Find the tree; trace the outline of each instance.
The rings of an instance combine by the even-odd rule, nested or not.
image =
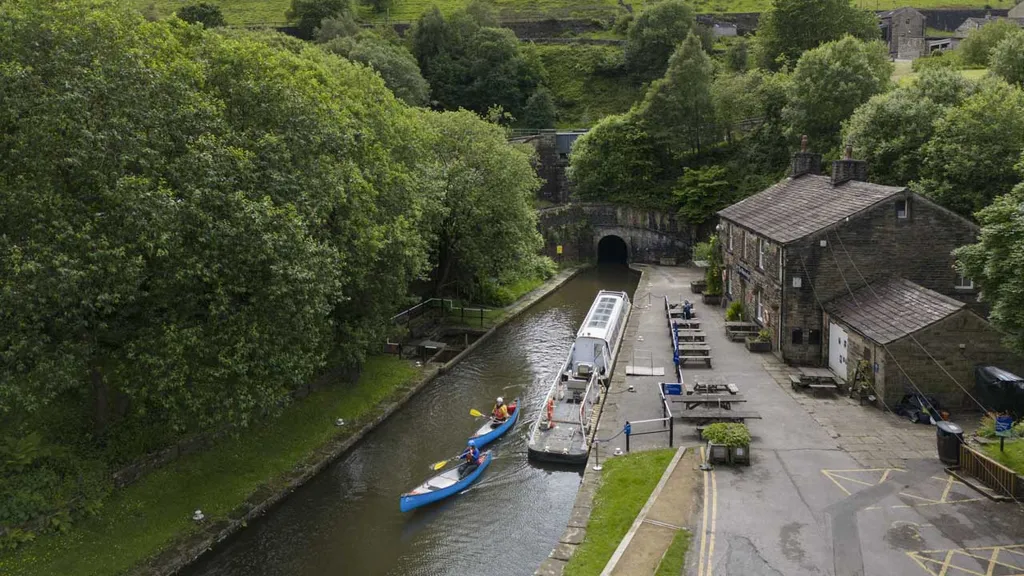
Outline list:
[[[727,49],[725,56],[725,62],[726,66],[730,71],[737,72],[745,72],[748,66],[748,44],[746,38],[739,38],[736,42],[732,43]]]
[[[956,51],[964,65],[975,67],[988,67],[991,60],[993,50],[1007,37],[1014,34],[1020,33],[1020,28],[1016,23],[1005,19],[995,19],[977,29],[971,31],[965,39],[961,42]]]
[[[176,14],[181,20],[192,23],[199,23],[208,28],[222,27],[226,25],[226,21],[219,6],[205,2],[199,2],[199,3],[188,5],[179,9]]]
[[[541,85],[527,101],[522,118],[520,122],[523,126],[533,128],[554,128],[557,117],[557,111],[552,94],[545,86]]]
[[[650,192],[661,178],[665,160],[663,148],[658,146],[632,112],[627,114],[607,116],[577,140],[573,146],[567,175],[575,186],[575,195],[582,200],[590,199],[637,204],[647,204],[651,200],[640,196],[644,192]]]
[[[421,182],[433,200],[428,207],[426,217],[432,251],[432,279],[436,294],[450,293],[451,284],[456,283],[471,293],[489,279],[514,277],[535,265],[542,240],[536,228],[536,212],[533,207],[533,198],[540,185],[526,153],[508,145],[504,131],[467,111],[441,113],[421,112],[429,134],[425,141],[434,158]]]
[[[315,37],[316,30],[324,19],[355,14],[350,0],[291,0],[291,5],[286,14],[288,20],[295,23],[302,38],[311,39]]]
[[[802,55],[793,73],[790,91],[790,101],[784,112],[792,138],[805,133],[814,142],[837,148],[841,123],[874,95],[890,88],[892,68],[886,47],[879,42],[866,42],[847,36],[840,40],[829,42]]]
[[[944,112],[944,108],[927,97],[921,97],[912,89],[902,88],[892,92],[876,95],[858,109],[843,125],[843,141],[854,145],[859,158],[868,161],[870,168],[870,177],[873,182],[892,185],[905,185],[918,178],[922,160],[921,148],[933,137],[933,120]]]
[[[944,106],[950,106],[959,105],[968,96],[974,92],[976,87],[974,82],[965,78],[958,70],[939,68],[922,70],[910,87],[915,96],[928,98],[937,104]]]
[[[355,20],[353,15],[348,13],[343,13],[336,16],[323,19],[315,30],[314,35],[317,42],[326,44],[336,39],[354,37],[361,31],[361,28]],[[326,45],[324,49],[329,49]]]
[[[991,72],[1001,77],[1009,83],[1024,88],[1024,32],[1017,30],[1009,34],[995,46],[991,53],[990,66]]]
[[[683,174],[678,180],[672,192],[680,206],[679,213],[686,221],[694,225],[702,224],[714,216],[716,212],[732,203],[732,189],[727,179],[727,172],[724,166],[713,165],[701,168],[685,168]]]
[[[713,65],[696,35],[691,33],[672,55],[665,76],[652,84],[638,110],[638,116],[645,123],[648,132],[658,140],[678,150],[701,152],[701,148],[717,140],[717,133],[714,122],[714,109],[711,97],[711,88]]]
[[[760,16],[757,32],[754,41],[754,52],[759,66],[766,69],[775,70],[795,64],[804,52],[815,48],[824,43],[838,40],[847,35],[866,41],[880,39],[876,16],[871,12],[857,8],[848,0],[773,0],[771,7]]]
[[[371,32],[361,32],[355,37],[346,37],[336,38],[323,45],[325,49],[345,57],[353,61],[366,64],[378,72],[389,89],[401,100],[412,106],[425,106],[429,100],[429,86],[421,74],[416,61],[408,50],[403,47],[387,42]]]
[[[716,124],[724,131],[727,141],[732,141],[733,133],[742,121],[749,119],[755,119],[761,116],[758,110],[755,90],[760,79],[760,74],[741,74],[718,74],[711,86],[711,98],[714,107]]]
[[[976,216],[981,228],[980,240],[975,244],[962,247],[956,250],[957,266],[961,273],[979,285],[983,300],[991,306],[990,321],[1005,334],[1007,346],[1018,353],[1024,354],[1024,275],[1020,272],[1024,264],[1024,212],[1020,209],[1024,202],[1024,184],[1018,184],[1010,193],[997,197],[991,205],[979,211]]]
[[[977,92],[966,98],[961,105],[949,108],[936,122],[934,137],[922,148],[923,161],[920,180],[914,184],[914,188],[947,208],[967,217],[990,204],[994,198],[1011,190],[1018,181],[1014,166],[1024,149],[1024,92],[998,79],[990,78],[981,83]]]
[[[669,59],[678,46],[690,33],[695,24],[693,9],[681,0],[665,0],[660,2],[646,5],[645,9],[631,23],[628,31],[625,49],[625,63],[628,71],[640,77],[649,79],[659,77],[664,73]]]

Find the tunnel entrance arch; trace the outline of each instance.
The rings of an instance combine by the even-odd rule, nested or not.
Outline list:
[[[615,235],[608,235],[601,238],[597,247],[598,263],[611,263],[626,264],[629,259],[629,253],[628,246],[622,237]]]

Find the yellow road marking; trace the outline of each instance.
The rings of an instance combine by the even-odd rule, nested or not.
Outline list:
[[[1024,574],[1024,569],[1016,560],[1024,561],[1020,556],[1024,551],[1024,543],[1015,545],[942,550],[929,550],[913,552],[907,552],[908,556],[920,567],[933,576],[952,576],[956,574],[969,574],[973,576],[994,576],[997,567],[1004,569],[1003,574],[1007,569],[1014,574]],[[970,559],[980,562],[985,568],[985,572],[980,572],[954,562],[958,559]],[[926,554],[943,554],[942,559],[926,556]],[[1004,555],[1012,564],[1000,560],[1000,553]]]

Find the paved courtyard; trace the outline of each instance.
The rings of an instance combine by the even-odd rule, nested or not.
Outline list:
[[[717,574],[953,575],[966,574],[991,575],[1024,574],[1024,516],[1020,505],[993,503],[946,475],[936,456],[934,427],[915,424],[841,396],[792,390],[787,375],[796,372],[769,355],[750,354],[741,343],[725,339],[723,311],[698,303],[695,307],[712,350],[714,368],[693,365],[682,372],[686,381],[713,379],[735,383],[748,401],[741,410],[758,412],[762,419],[747,421],[754,438],[751,467],[719,466],[704,475],[707,494],[697,518],[685,573],[702,576]],[[662,417],[655,383],[674,380],[671,347],[662,297],[667,295],[672,302],[700,299],[689,291],[689,280],[701,277],[700,270],[649,266],[634,299],[636,320],[628,331],[599,428],[598,438],[614,438],[601,446],[602,457],[617,448],[625,451],[625,436],[618,433],[626,421],[637,422]],[[631,437],[631,450],[667,446],[669,437],[660,423],[633,423],[633,432],[659,432]],[[695,429],[676,422],[674,445],[700,446]],[[626,376],[626,364],[665,368],[665,376]]]

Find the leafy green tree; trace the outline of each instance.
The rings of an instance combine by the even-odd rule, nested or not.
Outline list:
[[[324,19],[354,14],[350,0],[291,0],[291,6],[285,14],[289,21],[294,22],[303,38],[308,39],[314,38],[316,30]]]
[[[730,71],[737,72],[743,72],[747,70],[749,56],[748,41],[744,38],[740,38],[726,49],[725,62],[726,66]]]
[[[694,13],[690,5],[681,0],[666,0],[646,5],[639,16],[635,18],[629,27],[625,49],[625,64],[629,72],[643,78],[657,78],[663,74],[667,66],[669,59],[680,43],[687,38],[695,24]]]
[[[711,86],[711,98],[714,108],[716,124],[724,131],[727,141],[732,141],[733,134],[743,120],[760,118],[755,90],[760,79],[760,74],[723,74],[717,76]]]
[[[536,212],[533,208],[533,198],[540,185],[527,154],[520,149],[508,145],[504,130],[467,111],[437,113],[423,111],[422,116],[427,128],[426,144],[433,159],[421,182],[432,199],[426,209],[426,223],[432,248],[432,280],[437,294],[451,293],[453,284],[472,294],[489,279],[514,277],[535,266],[542,240],[536,228]]]
[[[226,21],[219,6],[205,2],[199,2],[199,3],[187,5],[179,9],[175,14],[181,19],[187,22],[194,23],[199,23],[203,25],[207,28],[221,27],[226,25]]]
[[[761,14],[754,42],[754,51],[759,67],[771,70],[777,70],[785,66],[794,66],[804,52],[815,48],[824,43],[838,40],[849,34],[861,40],[880,40],[876,15],[866,10],[862,10],[853,5],[850,0],[773,0],[771,7]]]
[[[920,181],[913,184],[916,190],[930,197],[947,208],[967,217],[990,204],[994,198],[1011,190],[1020,179],[1013,168],[1024,149],[1024,92],[998,79],[990,78],[980,83],[978,91],[965,99],[961,105],[949,108],[936,122],[934,136],[922,149],[923,161]]]
[[[633,113],[607,116],[574,143],[567,175],[574,184],[576,196],[582,200],[615,201],[632,204],[644,204],[647,200],[638,196],[640,192],[649,190],[655,186],[661,178],[666,160],[664,149],[649,135]]]
[[[709,54],[713,52],[715,41],[714,31],[709,27],[699,23],[695,23],[691,31],[694,34],[699,38],[702,49]]]
[[[366,64],[378,72],[389,89],[401,100],[412,106],[425,106],[429,100],[429,86],[420,73],[417,63],[409,51],[402,46],[393,44],[382,39],[372,32],[360,32],[356,37],[344,37],[336,38],[323,45],[325,49],[345,57],[353,61]]]
[[[837,147],[840,125],[862,104],[890,87],[892,68],[886,47],[881,42],[865,42],[847,35],[841,40],[830,42],[808,51],[801,56],[793,73],[790,91],[790,101],[784,112],[792,137],[805,134],[820,146]]]
[[[1001,77],[1009,83],[1020,87],[1024,86],[1024,31],[1018,30],[1009,34],[992,49],[990,63],[990,69],[992,73]]]
[[[343,13],[336,16],[323,19],[320,24],[315,30],[314,35],[317,42],[326,44],[336,39],[354,37],[362,30],[352,13]]]
[[[892,92],[876,95],[858,109],[843,125],[843,142],[853,143],[859,158],[869,162],[871,181],[892,185],[905,185],[918,178],[922,160],[921,148],[933,137],[933,120],[944,112],[944,108],[930,99],[921,97],[912,89],[901,88]]]
[[[923,70],[909,87],[916,96],[928,98],[940,105],[945,106],[959,105],[966,97],[973,93],[976,87],[974,82],[965,78],[959,71],[948,69],[937,68]]]
[[[992,57],[993,50],[1008,36],[1020,33],[1020,27],[1014,22],[1004,19],[995,19],[979,28],[970,32],[957,48],[957,52],[964,65],[975,67],[988,67]]]
[[[1024,262],[1024,211],[1020,210],[1024,202],[1024,184],[1017,184],[1010,193],[996,197],[992,204],[977,212],[976,217],[981,227],[979,242],[955,250],[958,268],[962,274],[973,279],[980,288],[983,300],[991,306],[990,321],[1005,334],[1008,347],[1024,355],[1024,276],[1021,272],[1021,267]]]
[[[525,127],[538,128],[553,128],[557,119],[557,111],[552,94],[545,86],[541,85],[527,101],[520,123]]]
[[[717,164],[700,168],[685,168],[683,174],[678,180],[672,192],[680,206],[679,213],[686,221],[694,225],[700,225],[712,218],[717,211],[732,203],[732,188],[729,183],[726,168]]]
[[[711,93],[713,66],[709,56],[704,51],[697,36],[691,33],[672,55],[665,76],[652,84],[638,110],[638,116],[645,123],[648,132],[658,140],[668,144],[677,150],[700,153],[703,147],[717,140],[718,136],[714,121],[715,116]]]

